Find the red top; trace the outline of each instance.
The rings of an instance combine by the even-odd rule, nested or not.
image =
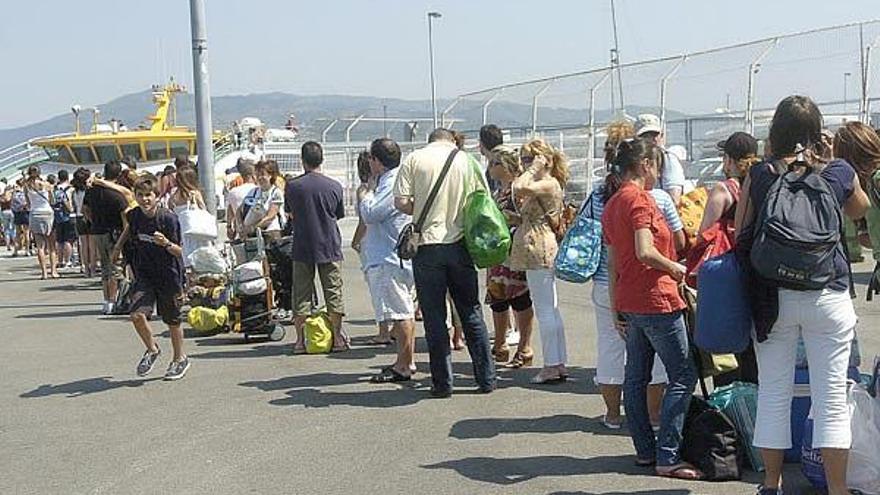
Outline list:
[[[667,273],[650,267],[637,259],[635,251],[635,233],[637,229],[650,228],[653,235],[654,245],[660,254],[671,260],[676,259],[673,237],[662,213],[649,193],[631,182],[627,182],[607,202],[602,217],[603,235],[605,243],[613,248],[616,273],[615,298],[615,311],[640,314],[662,314],[681,310],[687,307],[680,295],[677,282]]]

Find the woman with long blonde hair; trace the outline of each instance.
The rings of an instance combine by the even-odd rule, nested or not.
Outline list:
[[[536,139],[524,144],[520,151],[521,162],[526,170],[512,182],[511,191],[520,222],[513,236],[509,264],[512,270],[525,271],[527,280],[540,330],[544,364],[543,369],[531,381],[536,384],[557,383],[567,380],[568,372],[566,368],[567,354],[564,327],[559,308],[555,279],[552,269],[558,248],[556,234],[552,225],[559,220],[563,207],[563,192],[569,178],[568,162],[564,155],[543,140]]]

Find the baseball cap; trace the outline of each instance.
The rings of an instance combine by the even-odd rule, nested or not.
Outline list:
[[[635,124],[636,136],[641,136],[646,133],[653,132],[662,133],[662,128],[660,118],[653,114],[639,114]]]
[[[736,132],[728,137],[728,139],[718,142],[716,146],[718,150],[723,152],[735,160],[743,159],[749,156],[757,156],[758,144],[756,139],[751,135],[745,132]]]

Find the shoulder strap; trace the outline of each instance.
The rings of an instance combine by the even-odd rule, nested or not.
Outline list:
[[[740,183],[734,178],[730,178],[722,182],[722,183],[732,197],[734,204],[738,203],[740,197],[741,189]]]
[[[435,182],[431,190],[424,206],[414,226],[415,232],[421,232],[428,213],[435,200],[441,186],[459,150],[455,147],[448,157],[438,178]]]

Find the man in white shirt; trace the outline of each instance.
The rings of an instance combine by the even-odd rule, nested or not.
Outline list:
[[[244,198],[256,187],[255,180],[255,171],[254,166],[251,162],[240,159],[236,167],[244,183],[231,189],[228,193],[226,198],[227,210],[226,218],[227,224],[227,236],[230,240],[235,239],[237,235],[241,232],[241,218],[239,218],[239,211]]]
[[[423,314],[426,337],[428,343],[432,381],[431,395],[436,398],[448,398],[452,395],[453,379],[449,336],[446,321],[446,294],[450,293],[461,318],[467,345],[473,364],[475,379],[480,393],[491,393],[495,387],[495,368],[490,349],[488,335],[482,313],[476,269],[463,241],[464,209],[468,195],[480,181],[473,179],[468,157],[464,152],[458,152],[451,132],[441,128],[432,132],[427,146],[411,153],[401,165],[394,188],[395,206],[401,211],[417,219],[427,207],[424,223],[421,228],[418,252],[413,260],[413,272]],[[454,157],[432,204],[427,205],[427,198],[450,156]]]

